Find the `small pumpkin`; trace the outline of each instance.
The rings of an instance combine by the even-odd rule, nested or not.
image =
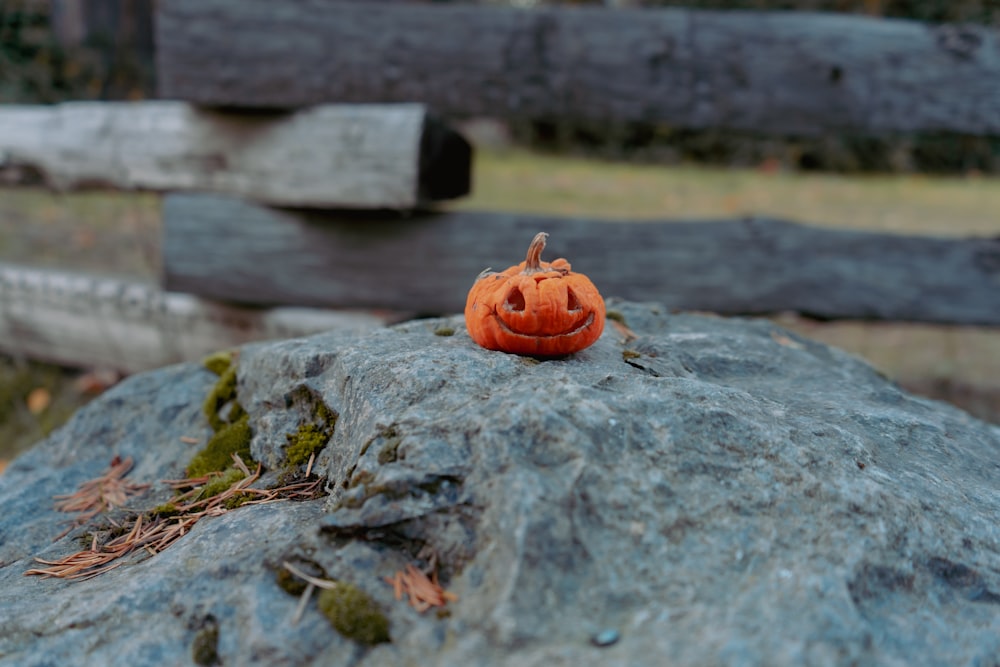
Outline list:
[[[585,349],[600,337],[605,324],[605,304],[598,290],[586,275],[572,272],[570,264],[562,257],[550,263],[540,261],[548,234],[543,232],[536,235],[528,248],[526,260],[499,273],[486,270],[477,278],[468,295],[465,310],[466,327],[475,342],[487,349],[540,357],[562,356]]]

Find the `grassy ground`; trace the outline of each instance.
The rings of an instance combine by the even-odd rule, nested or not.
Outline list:
[[[477,154],[473,197],[457,202],[456,208],[564,214],[619,219],[707,219],[748,214],[782,217],[819,225],[901,233],[943,235],[994,235],[1000,233],[1000,178],[933,178],[922,176],[847,176],[722,169],[663,167],[589,161],[533,154],[519,151]]]
[[[476,155],[474,195],[450,206],[467,209],[504,210],[625,219],[648,218],[707,219],[747,214],[768,215],[817,224],[883,231],[943,235],[1000,235],[1000,183],[997,179],[906,176],[852,177],[758,171],[648,166],[597,162],[512,151],[481,151]],[[39,189],[0,189],[0,261],[99,271],[154,282],[159,274],[159,228],[158,199],[152,195],[95,193],[56,195]],[[783,315],[779,322],[804,334],[862,355],[885,373],[912,390],[959,404],[979,416],[1000,423],[1000,330],[921,325],[849,322],[819,323]],[[0,357],[0,463],[39,438],[89,397],[74,386],[75,374],[50,367]],[[52,396],[46,408],[36,413],[27,407],[28,394],[42,387]]]
[[[38,188],[2,188],[0,192],[0,261],[28,264],[35,267],[68,268],[155,281],[159,273],[159,198],[152,194],[92,192],[59,194]]]

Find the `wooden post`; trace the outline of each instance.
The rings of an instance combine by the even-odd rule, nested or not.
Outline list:
[[[244,196],[270,204],[292,206],[408,209],[427,201],[463,196],[470,188],[471,149],[468,143],[417,104],[320,106],[291,113],[239,114],[200,109],[181,102],[162,101],[134,103],[69,103],[56,106],[0,106],[0,171],[40,174],[52,186],[63,189],[99,186],[156,190],[204,190]]]

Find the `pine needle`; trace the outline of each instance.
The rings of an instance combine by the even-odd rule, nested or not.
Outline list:
[[[88,579],[120,566],[124,557],[137,552],[144,552],[151,557],[163,551],[189,532],[194,525],[204,517],[221,515],[240,505],[262,504],[290,500],[302,500],[313,499],[322,493],[322,479],[305,480],[272,489],[256,489],[249,486],[260,478],[262,468],[259,464],[253,474],[238,456],[234,456],[234,463],[246,476],[222,492],[208,498],[197,500],[202,487],[214,479],[214,475],[178,480],[164,480],[167,485],[182,492],[172,501],[177,510],[168,516],[152,513],[138,513],[128,531],[99,545],[96,535],[90,547],[58,560],[34,559],[39,563],[49,567],[28,569],[24,574],[72,580]],[[107,488],[100,485],[96,487],[88,482],[76,493],[65,497],[72,507],[82,506],[89,513],[94,507],[83,502],[83,487],[87,486],[87,498],[96,495],[92,488]],[[131,459],[119,462],[114,476],[103,475],[99,480],[114,479],[120,480],[131,467]],[[114,500],[127,498],[129,494],[123,491],[124,497],[115,494]],[[92,519],[100,510],[87,516]]]
[[[291,620],[291,625],[296,625],[303,615],[305,608],[316,587],[331,590],[337,588],[337,583],[330,580],[314,577],[304,572],[287,561],[283,561],[283,567],[295,576],[300,578],[307,582],[306,588],[301,595]]]
[[[443,589],[438,582],[437,571],[435,567],[430,578],[422,571],[412,565],[407,565],[404,571],[397,571],[393,577],[385,577],[384,581],[393,586],[395,598],[401,601],[403,594],[407,596],[410,605],[421,614],[432,607],[443,607],[450,601],[457,601],[457,595]]]
[[[132,457],[121,458],[116,455],[112,460],[109,468],[96,478],[82,483],[73,494],[55,496],[55,509],[62,512],[76,512],[81,513],[76,520],[79,525],[100,513],[115,507],[123,507],[128,498],[140,494],[149,488],[149,484],[134,484],[123,479],[133,467]]]
[[[55,542],[76,527],[82,525],[99,514],[114,508],[123,506],[129,498],[140,494],[149,488],[149,484],[136,484],[123,480],[134,465],[131,456],[123,459],[116,455],[112,460],[108,469],[96,478],[87,481],[79,485],[77,491],[72,494],[55,496],[55,510],[63,512],[74,512],[79,514],[68,527],[54,538]]]

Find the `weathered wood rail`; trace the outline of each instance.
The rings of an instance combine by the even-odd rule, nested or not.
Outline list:
[[[429,201],[464,196],[470,189],[471,146],[419,104],[377,105],[327,105],[286,113],[228,113],[198,108],[182,102],[152,101],[129,103],[70,103],[53,106],[0,106],[0,170],[23,170],[62,190],[95,186],[162,191],[203,190],[237,195],[272,204],[309,207],[410,208]]]
[[[760,314],[793,310],[812,317],[933,322],[973,325],[1000,325],[1000,238],[950,239],[838,230],[764,219],[687,222],[618,222],[498,213],[455,212],[415,214],[393,218],[345,212],[309,212],[272,209],[221,196],[172,194],[164,198],[164,279],[167,288],[233,302],[338,307],[372,306],[413,311],[450,313],[462,310],[467,291],[479,272],[489,266],[499,270],[522,259],[527,243],[538,230],[551,233],[545,258],[570,257],[575,269],[589,274],[604,295],[664,303],[668,308],[709,310],[724,314]]]
[[[78,273],[60,272],[0,263],[0,353],[25,356],[73,366],[105,367],[125,372],[136,372],[184,361],[194,361],[213,351],[257,340],[296,337],[331,329],[364,331],[383,326],[398,315],[368,311],[341,311],[288,307],[257,309],[208,301],[186,294],[165,292],[156,286]]]
[[[721,128],[777,135],[876,134],[934,131],[1000,135],[1000,32],[983,27],[928,24],[845,15],[793,12],[570,8],[519,9],[460,5],[285,0],[278,12],[272,0],[172,0],[157,5],[158,79],[162,96],[208,105],[284,109],[329,102],[423,102],[442,114],[660,122],[679,128]]]

